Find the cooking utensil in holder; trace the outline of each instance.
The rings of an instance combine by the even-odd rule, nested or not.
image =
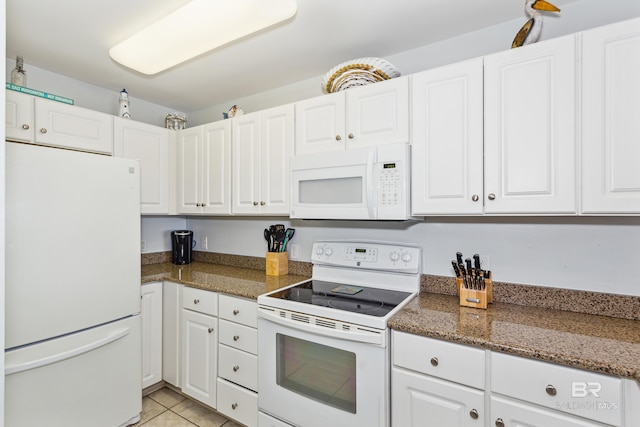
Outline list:
[[[277,276],[284,275],[288,274],[288,252],[266,252],[266,274],[272,276]]]
[[[457,288],[461,306],[486,309],[488,304],[493,302],[491,273],[489,276],[485,278],[482,286],[476,286],[475,288],[469,284],[465,284],[464,278],[456,277]]]

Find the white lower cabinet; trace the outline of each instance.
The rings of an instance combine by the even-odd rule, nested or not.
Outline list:
[[[258,392],[257,319],[257,303],[252,300],[220,294],[219,301],[219,330],[218,387],[217,410],[221,413],[249,427],[254,427],[258,425]]]
[[[163,286],[162,282],[152,282],[141,286],[141,311],[142,361],[142,387],[143,389],[162,381],[162,364],[163,302]]]
[[[162,379],[166,382],[176,387],[180,387],[181,383],[181,327],[180,320],[182,308],[182,295],[181,293],[182,285],[172,282],[164,281],[163,286],[162,339]]]
[[[640,385],[635,381],[556,364],[520,357],[396,331],[392,331],[391,413],[393,427],[469,426],[522,427],[635,427],[640,425],[640,411],[637,404],[640,394]]]
[[[459,426],[470,427],[475,426],[479,427],[483,426],[484,410],[484,391],[480,390],[394,367],[392,371],[392,425],[408,427],[439,427],[443,426],[452,427]]]
[[[217,293],[192,288],[183,287],[182,331],[182,392],[213,408],[216,408],[216,389],[218,344],[217,335],[218,324],[217,313]]]

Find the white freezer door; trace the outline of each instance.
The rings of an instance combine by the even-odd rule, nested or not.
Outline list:
[[[140,245],[139,168],[138,161],[18,143],[6,143],[6,349],[51,338],[108,322],[139,312],[140,302]]]
[[[112,323],[46,342],[5,352],[5,427],[43,426],[54,427],[116,427],[137,421],[141,411],[141,378],[140,317],[137,315]]]

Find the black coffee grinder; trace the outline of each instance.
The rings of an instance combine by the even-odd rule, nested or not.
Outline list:
[[[179,265],[189,264],[192,259],[192,249],[195,247],[196,243],[193,239],[193,232],[189,230],[176,230],[171,232],[172,252],[172,263]]]

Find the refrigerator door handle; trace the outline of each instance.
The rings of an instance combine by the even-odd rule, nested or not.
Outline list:
[[[12,365],[10,363],[5,365],[5,375],[9,375],[48,365],[77,356],[89,352],[118,340],[126,336],[130,333],[130,328],[128,327],[114,332],[105,337],[87,344],[65,351],[42,358]]]

